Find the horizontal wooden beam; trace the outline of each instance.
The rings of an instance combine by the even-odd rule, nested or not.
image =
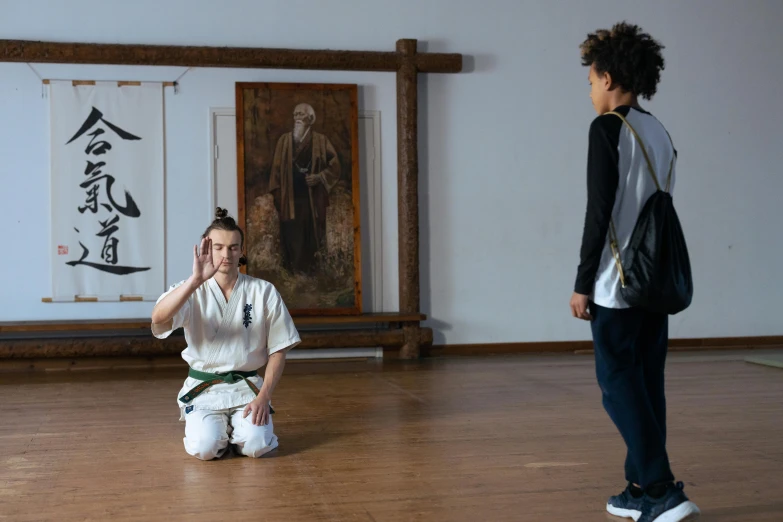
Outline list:
[[[0,61],[9,62],[167,66],[327,70],[372,71],[395,72],[405,60],[403,54],[392,52],[288,49],[268,48],[187,46],[30,41],[23,40],[0,40]],[[418,53],[413,59],[419,72],[444,73],[456,73],[462,71],[462,55],[441,53]]]
[[[136,330],[143,330],[151,333],[150,329],[151,325],[149,319],[138,318],[137,319],[97,320],[68,320],[0,322],[0,334],[7,333],[27,333],[44,332],[48,333],[86,331],[102,331],[111,330],[115,331]],[[360,315],[330,316],[309,316],[293,317],[294,322],[297,327],[302,326],[345,325],[354,324],[420,322],[426,320],[426,315],[419,313],[369,313]]]
[[[162,340],[149,336],[137,336],[105,337],[101,336],[73,338],[0,339],[0,360],[11,359],[34,359],[100,357],[144,357],[177,355],[186,347],[185,337],[171,337]],[[404,334],[401,328],[396,329],[340,331],[301,332],[302,343],[297,347],[301,349],[379,347],[390,348],[400,348],[404,343]],[[424,327],[420,332],[424,343],[432,343],[432,330]]]
[[[137,330],[144,330],[151,332],[151,321],[143,319],[116,319],[112,320],[68,320],[32,321],[0,322],[0,334],[9,333],[27,333],[44,332],[49,333],[56,332],[95,331],[116,330],[114,331]]]

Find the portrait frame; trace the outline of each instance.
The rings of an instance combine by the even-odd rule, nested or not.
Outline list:
[[[245,233],[244,248],[247,264],[241,267],[243,273],[266,280],[275,285],[292,316],[362,315],[360,179],[358,113],[358,84],[247,82],[235,82],[236,103],[238,223]],[[319,175],[325,180],[312,188],[308,185],[309,205],[300,206],[304,192],[301,176],[296,182],[293,168],[283,166],[291,157],[306,158],[312,155],[311,170],[329,161],[328,176]],[[304,104],[312,109],[315,121],[306,129],[311,148],[297,156],[292,127],[294,110]],[[335,156],[340,169],[331,168]],[[291,194],[298,194],[295,204]]]

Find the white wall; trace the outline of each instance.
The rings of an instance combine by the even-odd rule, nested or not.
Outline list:
[[[568,305],[577,263],[585,199],[586,131],[594,115],[588,99],[587,71],[579,65],[578,45],[589,31],[623,19],[639,23],[665,44],[667,65],[657,97],[646,105],[669,127],[680,153],[676,202],[690,245],[697,292],[691,309],[672,319],[671,335],[678,338],[783,334],[777,305],[783,288],[777,269],[783,256],[780,196],[783,191],[783,105],[775,95],[783,81],[783,3],[776,0],[743,2],[708,0],[686,2],[459,0],[226,1],[133,1],[2,1],[1,38],[63,41],[390,50],[398,38],[418,38],[423,50],[465,53],[465,73],[422,76],[420,137],[422,306],[436,332],[436,343],[475,343],[589,339],[588,325],[568,318]],[[209,219],[208,107],[232,105],[234,81],[354,82],[361,84],[360,109],[381,110],[383,159],[384,309],[394,310],[397,300],[395,75],[387,73],[194,69],[182,79],[180,95],[166,94],[168,282],[187,276],[193,244]],[[148,314],[152,303],[84,304],[41,304],[40,298],[49,294],[47,243],[49,212],[46,99],[42,99],[40,81],[26,65],[0,63],[0,167],[3,246],[0,280],[0,321],[101,317],[138,317]],[[87,79],[175,79],[181,68],[80,67],[63,65],[35,65],[44,77]]]

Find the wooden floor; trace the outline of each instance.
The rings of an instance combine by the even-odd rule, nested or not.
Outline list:
[[[238,520],[289,521],[618,521],[604,512],[606,497],[622,489],[624,450],[620,438],[601,407],[591,356],[563,355],[439,359],[416,363],[290,363],[274,398],[276,427],[282,445],[276,457],[256,460],[238,457],[203,463],[185,454],[182,442],[184,423],[179,423],[175,397],[185,375],[181,371],[125,372],[59,372],[0,375],[0,521],[161,521]],[[671,355],[668,370],[670,455],[675,473],[702,511],[704,521],[783,521],[783,370],[743,362],[749,352]]]

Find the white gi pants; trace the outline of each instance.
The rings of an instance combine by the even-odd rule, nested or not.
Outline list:
[[[278,447],[278,440],[273,431],[273,423],[271,414],[266,425],[260,426],[252,424],[250,413],[247,418],[243,418],[244,405],[233,408],[221,410],[193,410],[185,415],[186,424],[185,429],[184,445],[187,453],[202,460],[209,460],[221,457],[225,452],[229,443],[235,445],[241,454],[251,457],[260,457]]]

